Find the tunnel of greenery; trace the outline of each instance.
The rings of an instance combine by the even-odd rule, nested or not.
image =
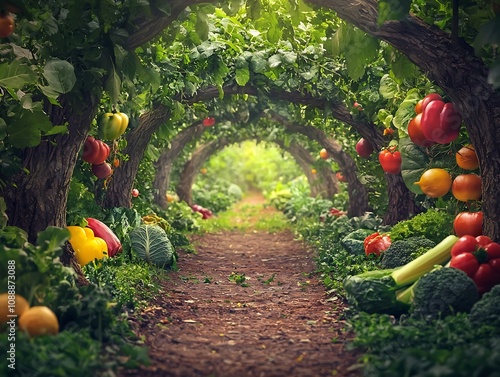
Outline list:
[[[368,231],[431,238],[474,233],[500,243],[500,53],[500,0],[461,1],[385,0],[233,0],[229,1],[171,0],[90,1],[68,0],[2,0],[0,8],[0,267],[7,270],[17,265],[17,285],[30,304],[53,306],[63,329],[84,329],[88,332],[63,331],[58,346],[80,344],[96,363],[82,372],[89,376],[100,369],[98,351],[108,343],[126,349],[131,334],[123,307],[145,304],[152,295],[138,299],[127,289],[148,281],[155,288],[155,273],[164,276],[148,264],[130,263],[132,246],[147,225],[158,225],[172,244],[166,258],[174,269],[177,250],[193,252],[188,235],[201,230],[202,215],[195,205],[218,215],[254,189],[262,192],[269,204],[286,213],[301,238],[317,247],[319,268],[326,286],[345,300],[342,278],[380,266],[381,260],[368,255],[350,255],[342,241],[356,230],[358,247]],[[105,246],[88,232],[89,218],[98,220],[114,235]],[[359,342],[369,349],[375,344],[368,334],[371,320],[361,314],[351,326],[365,337]],[[92,241],[96,252],[83,263],[74,239]],[[388,318],[377,317],[394,347],[401,338]],[[369,353],[362,362],[385,365],[386,359]],[[416,355],[406,354],[389,365],[396,369]],[[147,359],[140,347],[127,350],[139,361]],[[474,328],[466,317],[454,317],[462,328]],[[2,273],[0,293],[7,292],[9,277]],[[29,353],[29,340],[22,338],[20,352]],[[116,257],[97,262],[106,253]],[[422,234],[407,224],[414,221]],[[43,360],[47,347],[37,351]],[[482,353],[487,346],[474,343]],[[498,272],[494,261],[490,269]]]

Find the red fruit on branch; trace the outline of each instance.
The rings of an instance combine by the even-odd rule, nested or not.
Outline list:
[[[379,161],[381,165],[384,172],[391,174],[398,174],[401,172],[401,168],[402,160],[400,152],[396,150],[395,145],[383,150],[379,153]]]
[[[356,151],[360,157],[365,158],[369,158],[373,152],[373,148],[371,144],[365,139],[361,138],[357,143],[355,147]]]
[[[105,143],[91,136],[88,136],[84,144],[82,158],[83,160],[92,164],[98,165],[103,163],[108,157],[110,153],[110,147]]]
[[[106,162],[99,164],[92,164],[92,173],[98,178],[103,179],[109,177],[112,173],[113,172],[110,164]]]
[[[211,117],[206,117],[208,118],[203,119],[202,123],[204,127],[209,127],[214,125],[216,121],[215,118]]]
[[[419,113],[409,122],[408,127],[408,134],[412,142],[417,145],[424,148],[429,147],[436,143],[427,139],[424,135],[422,129],[421,123],[422,113]]]

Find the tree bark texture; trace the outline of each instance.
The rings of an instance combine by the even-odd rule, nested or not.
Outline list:
[[[434,26],[427,24],[411,14],[402,20],[387,21],[379,27],[377,23],[377,2],[373,0],[308,0],[312,4],[333,9],[343,19],[354,24],[362,30],[387,42],[403,53],[433,81],[444,90],[462,114],[469,136],[479,158],[482,181],[482,209],[484,214],[483,233],[498,241],[500,240],[500,201],[498,195],[500,180],[500,91],[495,91],[487,81],[488,67],[475,54],[473,48],[462,40],[454,41],[451,35]]]
[[[96,116],[98,100],[89,94],[76,106],[70,102],[69,96],[61,96],[60,101],[61,106],[46,105],[46,110],[53,125],[68,124],[68,132],[43,139],[37,147],[27,148],[23,151],[23,170],[13,177],[11,185],[7,186],[4,193],[7,206],[7,214],[9,218],[9,225],[16,226],[26,231],[30,242],[35,242],[39,232],[50,226],[66,227],[66,207],[70,182],[80,149],[83,145],[90,127],[92,120]]]
[[[312,173],[311,168],[315,162],[315,160],[307,149],[295,142],[290,143],[290,145],[286,146],[283,140],[278,139],[273,141],[284,150],[291,154],[297,163],[301,168],[307,179],[310,187],[310,196],[315,198],[319,196],[325,199],[332,199],[334,195],[338,192],[338,182],[332,169],[325,165],[320,166],[317,174]]]
[[[139,126],[126,133],[127,146],[122,150],[123,154],[128,155],[128,160],[124,161],[119,167],[115,169],[108,184],[105,198],[103,204],[105,208],[123,207],[127,208],[131,208],[131,192],[139,167],[139,165],[143,157],[152,135],[158,127],[168,119],[170,115],[170,110],[161,105],[154,108],[154,110],[144,113],[139,120]]]
[[[144,44],[157,37],[174,21],[178,19],[180,15],[187,7],[198,4],[208,2],[205,0],[189,0],[185,1],[181,0],[173,0],[165,2],[171,12],[167,14],[157,9],[151,9],[152,15],[143,15],[135,20],[136,29],[131,32],[127,40],[126,47],[128,50],[132,50]]]
[[[179,132],[170,142],[170,147],[164,150],[161,154],[159,158],[155,163],[156,173],[153,183],[153,188],[154,202],[162,208],[166,209],[168,205],[166,197],[166,193],[169,188],[170,180],[170,176],[173,164],[175,160],[181,153],[187,144],[200,137],[207,128],[201,123],[201,122],[197,122]]]
[[[190,160],[186,162],[181,173],[179,182],[176,188],[176,192],[180,200],[186,202],[189,206],[193,205],[192,192],[192,188],[195,178],[203,164],[211,155],[227,146],[229,142],[225,139],[218,139],[202,145],[193,152]]]
[[[326,149],[330,155],[338,164],[348,184],[349,203],[348,216],[362,216],[365,212],[369,211],[368,193],[366,188],[359,180],[357,176],[357,166],[351,156],[344,152],[340,144],[335,140],[328,137],[325,132],[317,128],[310,126],[304,126],[290,120],[274,112],[269,112],[270,118],[286,127],[287,131],[300,133],[316,141]]]

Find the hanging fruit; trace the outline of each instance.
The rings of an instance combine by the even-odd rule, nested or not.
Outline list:
[[[381,165],[384,172],[391,174],[399,174],[401,171],[402,158],[400,153],[395,145],[389,147],[380,151],[379,156],[379,161]]]
[[[88,136],[84,144],[82,158],[83,160],[92,164],[100,164],[104,162],[108,157],[110,153],[110,149],[108,145],[100,140],[96,139],[92,136]]]
[[[122,135],[123,135],[127,128],[129,123],[129,117],[125,113],[117,112],[109,112],[111,113],[106,113],[101,116],[98,122],[98,136],[103,140],[114,140],[118,139]]]

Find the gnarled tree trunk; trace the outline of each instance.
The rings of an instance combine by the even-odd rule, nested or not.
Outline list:
[[[162,105],[156,107],[151,111],[144,113],[139,120],[139,126],[126,134],[127,147],[121,152],[128,156],[128,160],[123,162],[114,172],[109,182],[104,202],[105,208],[122,207],[130,208],[131,204],[131,191],[138,171],[139,165],[143,157],[152,135],[156,129],[168,119],[170,115],[170,111]]]
[[[196,176],[202,166],[209,157],[217,151],[222,149],[229,144],[226,139],[218,139],[202,145],[192,153],[191,159],[185,163],[184,167],[181,174],[180,180],[176,188],[176,192],[178,195],[180,200],[185,201],[189,206],[193,205],[192,194],[192,186]]]
[[[348,212],[348,216],[362,216],[365,212],[369,211],[368,193],[365,186],[359,180],[356,175],[357,167],[352,157],[343,151],[341,146],[337,141],[330,138],[326,135],[324,131],[314,127],[301,125],[286,118],[274,112],[269,112],[269,117],[285,126],[288,131],[300,133],[308,137],[313,140],[315,140],[325,148],[333,159],[338,163],[348,184],[349,203]]]
[[[153,183],[153,188],[154,202],[162,208],[166,209],[168,205],[166,198],[166,193],[169,187],[170,177],[171,172],[174,161],[180,154],[183,151],[184,147],[192,141],[200,137],[207,128],[201,123],[201,122],[197,122],[179,132],[170,142],[170,147],[164,150],[161,154],[159,158],[155,163],[156,173]]]
[[[330,167],[323,164],[319,168],[318,174],[313,174],[310,167],[315,163],[315,159],[311,155],[308,150],[297,143],[293,142],[288,146],[286,146],[283,140],[278,139],[278,140],[273,141],[278,145],[292,155],[304,173],[308,181],[310,188],[310,193],[311,197],[316,197],[320,196],[325,199],[332,199],[334,195],[338,192],[338,181],[336,178],[334,173]]]
[[[4,193],[7,206],[7,214],[9,218],[9,225],[20,227],[28,233],[29,241],[34,242],[39,232],[50,226],[66,227],[66,207],[70,182],[80,149],[83,145],[90,127],[92,120],[96,116],[98,99],[88,94],[77,106],[69,101],[70,97],[66,95],[60,98],[61,106],[47,105],[46,110],[53,125],[68,124],[68,133],[44,138],[38,146],[25,149],[23,153],[23,171],[19,172],[12,180],[12,184],[7,186]]]

